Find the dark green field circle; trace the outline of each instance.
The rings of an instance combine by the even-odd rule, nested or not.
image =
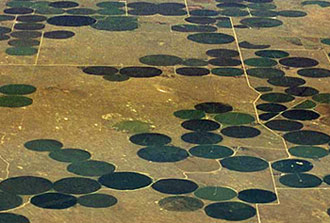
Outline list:
[[[1,199],[0,206],[0,211],[9,210],[21,206],[23,202],[22,198],[14,194],[9,193],[0,191],[0,201]],[[0,221],[1,223],[1,219]]]
[[[211,57],[229,57],[229,58],[233,57],[237,57],[239,56],[239,52],[236,50],[227,49],[223,48],[219,48],[221,49],[211,49],[207,51],[206,50],[206,55],[210,56]]]
[[[223,167],[233,171],[244,172],[252,172],[261,171],[267,169],[269,166],[268,162],[260,158],[251,156],[235,156],[231,157],[228,157],[221,160],[220,162]]]
[[[208,64],[208,62],[204,60],[200,59],[191,58],[184,60],[182,63],[182,65],[187,66],[207,66]]]
[[[125,6],[125,3],[123,2],[107,1],[103,2],[100,2],[95,5],[102,8],[120,8]]]
[[[241,191],[238,194],[238,198],[243,201],[251,203],[255,203],[259,204],[260,203],[269,203],[273,202],[277,200],[277,197],[275,193],[271,191],[259,189],[249,189]]]
[[[82,161],[90,158],[91,156],[92,155],[88,152],[84,150],[78,149],[60,149],[62,150],[58,150],[52,151],[49,155],[49,157],[55,160],[62,162],[71,162]]]
[[[319,93],[320,92],[316,89],[311,87],[304,86],[300,86],[302,87],[292,87],[285,90],[286,93],[292,95],[300,97],[307,97],[315,95]]]
[[[5,52],[9,55],[16,56],[31,56],[37,54],[38,50],[38,49],[30,47],[9,47],[11,48],[7,48]]]
[[[111,75],[116,74],[119,70],[117,68],[110,66],[88,66],[83,68],[83,72],[90,75]]]
[[[306,69],[301,69],[297,71],[298,75],[305,77],[314,78],[319,78],[330,77],[330,70],[322,68],[304,68]]]
[[[43,194],[40,194],[33,197],[32,197],[30,203],[40,208],[51,209],[66,209],[76,205],[77,201],[77,198],[71,195],[58,193],[47,193]]]
[[[303,158],[307,158],[314,159],[321,158],[328,155],[329,153],[329,151],[321,147],[311,146],[294,146],[289,149],[289,153],[294,156]]]
[[[288,119],[293,120],[302,120],[300,121],[313,120],[318,119],[320,116],[321,115],[317,113],[312,110],[294,109],[290,110],[289,110],[282,113],[282,116]]]
[[[277,58],[275,59],[287,57],[289,56],[289,53],[285,51],[279,50],[260,50],[255,52],[255,55],[262,57],[271,58]]]
[[[235,112],[229,112],[227,113],[219,114],[214,117],[214,119],[222,124],[227,125],[239,125],[248,124],[255,121],[255,118],[251,115],[245,113]]]
[[[1,23],[3,21],[11,21],[15,19],[15,16],[5,15],[0,15],[0,19]]]
[[[162,74],[162,70],[159,69],[154,67],[145,67],[135,66],[133,67],[125,67],[121,69],[120,70],[120,74],[135,78],[146,78],[158,76]]]
[[[266,81],[269,83],[275,86],[286,87],[294,87],[305,84],[307,82],[304,79],[295,77],[289,77],[284,76],[280,77],[273,77]]]
[[[294,144],[303,145],[320,145],[324,144],[329,143],[330,139],[330,136],[324,133],[316,131],[308,130],[301,130],[299,131],[295,131],[287,133],[283,135],[284,139]]]
[[[181,126],[185,129],[193,131],[202,132],[208,131],[212,131],[216,130],[220,128],[220,124],[211,120],[203,119],[190,119],[192,120],[187,120],[181,123]]]
[[[322,38],[320,42],[327,45],[330,45],[330,38]],[[329,5],[330,7],[330,2]],[[1,21],[1,20],[0,19],[0,21]]]
[[[4,107],[13,108],[23,107],[31,105],[33,102],[34,101],[30,98],[23,96],[11,95],[9,96],[0,96],[0,107]]]
[[[264,58],[250,58],[245,60],[244,59],[244,63],[247,65],[257,67],[272,67],[277,65],[277,61],[273,60],[274,59]]]
[[[37,90],[36,89],[35,87],[31,85],[21,84],[8,84],[10,85],[5,85],[0,87],[0,93],[6,94],[9,95],[24,95],[33,93]]]
[[[15,214],[11,213],[0,213],[0,223],[30,223],[29,219],[22,215]]]
[[[41,41],[30,39],[16,39],[8,41],[8,45],[16,47],[26,47],[39,46],[40,42]]]
[[[282,159],[284,160],[279,160],[275,162],[272,163],[272,168],[278,171],[285,173],[295,173],[306,172],[310,171],[313,167],[313,164],[310,162],[305,160],[299,159]]]
[[[36,13],[40,14],[49,15],[55,15],[64,14],[65,12],[65,10],[60,8],[56,8],[45,6],[40,6],[40,5],[36,7]],[[47,3],[49,3],[48,1]]]
[[[140,133],[130,137],[129,140],[133,143],[137,145],[148,146],[154,146],[163,145],[167,144],[171,142],[171,138],[170,137],[163,134],[157,133]]]
[[[315,60],[310,58],[300,57],[287,57],[289,58],[284,58],[279,60],[279,63],[285,66],[297,68],[311,67],[315,66],[319,64],[319,62]]]
[[[251,9],[255,9],[264,10],[276,9],[276,5],[275,5],[271,3],[250,3],[252,4],[248,4],[247,7]]]
[[[255,90],[259,92],[269,92],[273,90],[273,88],[272,87],[260,86],[259,87],[255,87]]]
[[[209,74],[210,73],[209,69],[201,67],[180,67],[182,68],[177,68],[175,72],[180,75],[187,76],[204,76]]]
[[[310,174],[302,173],[298,173],[300,174],[287,174],[283,176],[281,176],[279,180],[281,184],[282,184],[289,187],[298,188],[308,188],[319,187],[317,186],[321,185],[322,181],[320,178],[314,175]]]
[[[50,151],[60,150],[63,146],[64,145],[60,142],[56,140],[52,139],[36,139],[26,142],[24,145],[24,147],[30,150],[41,152],[46,151],[52,152]]]
[[[38,38],[41,37],[42,33],[37,31],[15,31],[10,34],[10,35],[15,38],[24,39]]]
[[[175,117],[182,119],[200,119],[204,117],[205,117],[205,113],[203,111],[197,110],[188,109],[186,110],[179,110],[173,113]]]
[[[263,10],[269,10],[278,8],[276,6],[276,5],[269,3],[251,3],[253,4],[248,4],[247,7],[252,9]]]
[[[186,21],[190,23],[199,24],[212,24],[216,22],[216,19],[215,19],[211,17],[204,17],[196,16],[193,16],[185,18],[185,22]]]
[[[258,67],[260,68],[253,68],[247,69],[247,73],[250,77],[251,76],[259,78],[266,79],[277,77],[282,77],[286,74],[283,71],[278,69],[272,68]]]
[[[52,2],[48,5],[55,8],[70,8],[79,6],[79,4],[75,2],[71,1],[55,1],[57,2]]]
[[[10,36],[9,35],[1,34],[0,35],[0,41],[2,41],[10,39]]]
[[[244,74],[244,71],[242,69],[238,68],[213,68],[211,71],[211,73],[218,76],[231,77],[240,76]]]
[[[114,74],[110,75],[104,75],[103,78],[105,80],[113,82],[119,82],[126,81],[130,79],[127,75],[119,74]]]
[[[52,24],[50,25],[58,26],[75,27],[86,26],[94,24],[97,21],[93,18],[88,16],[77,15],[71,16],[73,15],[61,15],[63,16],[59,16],[49,17],[51,18],[47,19],[47,23]]]
[[[30,8],[26,7],[11,7],[13,8],[8,8],[3,10],[3,11],[5,14],[20,15],[33,13],[34,10]]]
[[[218,1],[222,3],[215,5],[219,8],[245,8],[246,6],[244,4],[238,3],[243,1],[235,0],[231,0],[233,1]]]
[[[223,135],[234,138],[252,138],[257,136],[261,134],[260,130],[257,129],[252,127],[246,126],[231,126],[222,129],[221,132]]]
[[[194,156],[209,159],[218,159],[228,157],[235,153],[234,152],[231,148],[225,146],[215,145],[209,144],[211,145],[201,145],[193,147],[188,151]]]
[[[314,95],[312,98],[313,100],[317,102],[322,103],[330,104],[330,93],[319,93],[321,94]]]
[[[284,111],[288,108],[287,107],[281,104],[273,103],[261,103],[263,104],[259,104],[256,106],[258,110],[260,110],[266,112],[271,112],[276,113]]]
[[[326,184],[330,185],[330,175],[326,175],[323,179],[323,180]]]
[[[208,144],[216,144],[222,141],[223,139],[223,137],[221,135],[210,132],[191,132],[189,133],[183,134],[181,137],[181,139],[185,142],[193,144],[199,144],[203,145]]]
[[[152,183],[152,179],[146,175],[134,172],[114,172],[116,173],[112,173],[101,176],[98,180],[99,182],[100,183],[106,187],[113,189],[120,190],[134,190],[143,188],[148,186]]]
[[[283,23],[282,21],[275,19],[268,18],[264,18],[260,17],[261,18],[246,18],[241,20],[240,22],[244,25],[254,28],[265,28],[276,27],[282,25]]]
[[[303,128],[303,124],[299,122],[290,120],[272,120],[264,124],[267,126],[267,127],[273,130],[280,131],[290,131],[301,130],[299,129]]]
[[[211,59],[207,62],[211,65],[219,67],[233,67],[241,65],[241,60],[227,57],[217,57],[212,59]]]
[[[53,31],[45,32],[43,37],[50,39],[67,39],[72,37],[76,34],[74,32],[63,30],[56,30],[58,31]]]
[[[209,204],[209,205],[205,207],[205,213],[210,217],[217,219],[221,219],[231,221],[242,221],[251,218],[256,215],[256,209],[249,205],[241,202],[232,201],[234,202],[222,202]]]
[[[11,28],[4,26],[0,26],[0,34],[1,36],[9,33],[12,31]],[[19,15],[18,19],[20,17]]]
[[[67,166],[67,170],[72,173],[82,176],[99,176],[110,173],[114,172],[115,168],[116,167],[112,164],[103,161],[89,160],[85,160],[87,161],[82,161],[71,163],[71,164]]]
[[[284,11],[279,11],[278,14],[279,16],[288,17],[303,17],[307,15],[307,13],[303,11],[291,10],[282,10]]]
[[[207,44],[225,44],[230,43],[235,41],[234,37],[230,35],[219,33],[198,33],[196,34],[192,34],[187,37],[190,40],[198,43]]]
[[[295,106],[293,107],[296,109],[311,109],[315,107],[316,107],[316,103],[310,100],[306,100],[302,102]]]
[[[0,190],[10,193],[20,195],[32,195],[41,193],[46,192],[52,189],[53,185],[52,182],[44,178],[32,176],[20,176],[18,177],[14,177],[8,178],[0,183]]]
[[[45,28],[45,25],[41,23],[28,22],[24,23],[26,22],[22,23],[17,23],[14,25],[14,29],[19,30],[40,30]]]
[[[276,17],[278,15],[277,11],[269,10],[251,10],[250,12],[252,16],[263,17]]]
[[[93,9],[87,8],[76,8],[67,10],[66,9],[66,13],[74,15],[89,15],[94,14],[97,12]]]
[[[101,185],[95,180],[87,178],[77,177],[71,177],[67,178],[64,178],[54,182],[53,186],[54,190],[60,193],[69,194],[86,194],[94,192],[100,189]]]
[[[232,199],[236,197],[237,196],[237,192],[232,189],[228,187],[210,186],[205,186],[207,187],[198,188],[194,193],[195,196],[201,199],[212,201],[223,201]]]
[[[295,99],[294,97],[288,94],[280,93],[268,93],[261,95],[260,99],[264,100],[264,101],[280,103],[284,103],[292,101]]]
[[[278,115],[278,113],[271,112],[269,113],[264,113],[259,115],[259,119],[265,121],[267,121]]]
[[[137,153],[138,156],[143,159],[148,161],[155,162],[161,162],[159,163],[168,162],[177,162],[186,159],[189,155],[187,151],[181,148],[173,146],[151,146],[153,147],[148,147],[140,149]]]
[[[78,204],[79,204],[85,207],[94,208],[105,208],[113,206],[118,202],[117,198],[111,195],[98,193],[93,193],[95,194],[90,194],[78,197]]]
[[[172,66],[177,65],[182,63],[182,59],[180,57],[169,55],[159,54],[157,55],[150,55],[142,57],[138,60],[142,63],[147,65],[158,66]]]
[[[124,10],[120,8],[103,8],[98,10],[97,9],[96,13],[101,15],[104,16],[112,16],[119,15],[117,16],[125,14],[125,10]],[[96,27],[98,26],[93,26]]]
[[[193,16],[214,16],[218,15],[218,12],[214,10],[202,9],[196,9],[194,10],[193,10],[189,13]]]
[[[245,10],[243,10],[239,8],[226,8],[220,11],[219,12],[220,15],[231,17],[241,17],[249,15],[249,12]]]
[[[270,5],[272,1],[273,3],[273,0],[247,0],[245,1],[257,4],[269,4],[270,2]]]
[[[170,194],[186,194],[191,193],[198,189],[198,185],[194,182],[189,180],[183,179],[179,179],[172,178],[168,179],[163,179],[159,180],[152,184],[152,188],[157,191],[161,193]]]

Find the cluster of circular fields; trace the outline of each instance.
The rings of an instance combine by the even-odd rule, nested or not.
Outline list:
[[[89,75],[91,75],[102,76],[105,80],[117,82],[125,81],[129,79],[130,78],[149,78],[159,76],[162,74],[162,70],[154,67],[140,66],[136,66],[126,67],[119,69],[115,67],[109,66],[91,66],[89,67],[84,67],[82,68],[83,72]]]
[[[238,51],[220,48],[221,49],[211,49],[206,51],[206,55],[211,58],[209,60],[205,60],[194,58],[189,58],[185,59],[177,56],[171,55],[160,54],[156,55],[148,55],[140,58],[139,61],[145,65],[160,66],[181,66],[175,69],[176,74],[184,76],[203,76],[207,75],[211,73],[218,76],[223,76],[230,77],[243,75],[243,70],[236,67],[241,65]],[[215,67],[211,71],[205,66],[209,65]]]
[[[330,181],[329,180],[329,174],[322,179],[314,174],[305,173],[312,170],[314,166],[312,163],[306,160],[289,158],[290,159],[285,159],[276,161],[271,164],[272,168],[276,171],[281,173],[279,180],[280,183],[285,186],[295,188],[312,188],[320,186],[323,183],[329,185]],[[322,152],[324,157],[324,151],[323,151],[318,153],[322,154]],[[314,149],[313,147],[308,149]],[[315,153],[317,152],[317,147]],[[310,158],[309,156],[305,158]]]
[[[48,152],[50,158],[60,162],[68,163],[67,170],[72,173],[80,176],[78,177],[66,177],[53,182],[45,178],[30,175],[24,176],[10,177],[0,182],[0,199],[7,201],[0,204],[0,210],[3,211],[11,210],[23,205],[23,196],[30,196],[30,203],[39,208],[52,209],[56,210],[69,208],[78,204],[82,206],[93,208],[104,208],[114,206],[118,201],[114,196],[98,192],[101,188],[103,184],[100,179],[96,180],[90,177],[100,177],[114,172],[115,166],[109,163],[101,161],[91,160],[91,154],[87,151],[81,149],[69,148],[62,149],[63,145],[61,142],[51,139],[38,139],[29,141],[24,144],[25,148],[32,151],[41,152]],[[0,213],[0,222],[23,223],[31,222],[26,217],[11,213]]]
[[[195,32],[200,33],[197,37],[188,35],[188,39],[195,41],[198,36],[198,42],[207,44],[211,44],[216,40],[211,40],[214,36],[223,37],[222,41],[219,40],[218,43],[225,43],[224,36],[213,34],[212,33],[217,31],[217,28],[232,28],[233,25],[229,17],[247,17],[240,20],[240,24],[234,25],[235,28],[270,28],[282,25],[283,23],[280,19],[281,17],[298,18],[306,16],[307,12],[296,10],[281,10],[283,11],[276,10],[277,6],[271,2],[273,1],[234,1],[234,2],[223,0],[217,0],[217,10],[203,9],[194,9],[190,11],[190,17],[184,18],[187,23],[177,24],[172,26],[172,31],[183,32]],[[229,41],[229,37],[227,37],[227,41]]]
[[[125,4],[122,2],[102,2],[95,4],[100,9],[84,8],[79,6],[79,3],[72,1],[57,1],[53,2],[43,1],[19,1],[13,0],[6,3],[7,8],[4,9],[4,14],[0,16],[0,21],[15,21],[13,27],[0,26],[0,41],[8,40],[8,44],[10,47],[6,49],[6,54],[14,56],[31,56],[37,54],[40,43],[41,35],[45,38],[58,40],[63,39],[67,39],[73,37],[75,33],[68,30],[59,30],[43,32],[46,24],[57,27],[77,27],[90,26],[98,30],[115,31],[128,31],[138,29],[138,18],[125,16]]]
[[[227,104],[216,102],[206,102],[195,105],[194,109],[179,110],[174,112],[174,116],[182,120],[181,127],[189,131],[182,135],[181,139],[190,144],[196,144],[188,150],[171,145],[172,138],[164,134],[151,132],[134,134],[129,138],[130,142],[143,147],[137,151],[137,155],[148,162],[163,163],[179,162],[184,160],[191,156],[206,159],[215,159],[226,169],[243,173],[261,171],[268,169],[269,164],[266,160],[252,156],[233,156],[235,152],[232,148],[219,144],[224,137],[241,138],[241,139],[255,137],[260,134],[260,131],[247,125],[255,122],[255,118],[249,114],[233,111],[233,107]],[[182,212],[195,211],[204,208],[205,213],[212,218],[235,221],[248,219],[256,215],[256,209],[249,204],[268,203],[278,200],[276,194],[271,191],[261,189],[253,188],[248,189],[237,192],[231,188],[219,186],[205,186],[201,187],[195,182],[187,179],[169,178],[155,181],[151,184],[151,188],[161,193],[171,195],[162,199],[158,202],[159,206],[164,209],[170,211]],[[206,119],[211,114],[214,120]],[[230,201],[237,197],[240,201]],[[193,197],[189,196],[192,192],[195,196]],[[215,133],[220,130],[221,134]],[[205,201],[210,204],[205,205]]]
[[[330,70],[323,68],[316,67],[319,63],[318,61],[307,57],[292,57],[288,52],[280,50],[259,50],[255,52],[256,58],[251,58],[244,61],[249,67],[246,73],[252,78],[264,79],[268,84],[254,88],[261,93],[260,99],[263,100],[256,107],[258,111],[263,112],[259,116],[260,120],[264,121],[264,125],[268,128],[279,133],[288,142],[295,145],[291,146],[288,151],[291,155],[301,158],[314,159],[318,159],[328,155],[328,144],[330,141],[330,136],[326,133],[306,128],[305,126],[309,126],[309,122],[317,121],[322,116],[314,108],[321,104],[329,104],[330,93],[320,92],[316,88],[305,85],[308,79],[318,79],[330,77]],[[307,177],[306,181],[315,179],[315,183],[310,186],[317,186],[322,182],[316,176],[300,173],[306,171],[297,171],[292,175],[284,176],[280,178],[280,182],[286,186],[299,187],[293,181],[301,182],[300,177]],[[273,164],[273,168],[278,165],[287,166],[303,165],[305,161],[293,159]],[[284,70],[279,68],[278,64],[297,70],[297,76],[286,76]],[[288,106],[287,103],[295,103],[296,104]],[[301,187],[309,186],[302,183]],[[279,89],[274,93],[273,88]],[[292,184],[288,182],[292,180]]]
[[[166,178],[155,180],[146,174],[135,172],[117,172],[115,165],[102,161],[92,160],[89,151],[75,148],[63,148],[62,142],[52,139],[35,139],[25,143],[24,147],[30,151],[41,152],[47,152],[51,159],[68,164],[67,170],[78,177],[66,177],[53,182],[43,177],[31,176],[32,175],[11,177],[0,182],[0,198],[8,201],[0,204],[0,211],[7,211],[23,205],[23,196],[29,196],[31,204],[39,208],[56,210],[67,209],[77,205],[92,208],[107,208],[116,205],[119,201],[113,195],[97,192],[103,187],[115,190],[129,191],[148,187],[157,192],[168,196],[161,199],[157,204],[162,208],[168,211],[185,212],[198,210],[204,208],[205,214],[213,218],[236,221],[248,219],[256,215],[254,204],[270,203],[277,200],[276,194],[271,191],[255,188],[246,189],[238,192],[232,188],[220,186],[205,186],[201,187],[195,182],[187,179],[171,178]],[[165,146],[172,141],[168,136],[156,133],[142,134],[132,135],[129,140],[135,144],[148,147],[139,150],[138,155],[142,158],[154,162],[176,162],[181,158],[185,158],[189,155],[185,150],[171,146]],[[232,156],[233,152],[229,147],[218,146],[211,147],[204,149],[195,147],[190,150],[193,155],[208,159],[215,159]],[[15,223],[30,222],[25,216],[9,213],[0,213],[0,220]],[[191,111],[177,111],[176,116],[182,118],[193,115],[197,118],[202,118],[206,111],[199,110]],[[212,130],[220,125],[203,125],[198,129],[189,123],[182,124],[185,128],[200,132]],[[209,107],[208,111],[225,111],[229,108]],[[225,161],[234,168],[241,164],[236,161]],[[261,160],[249,160],[250,165],[261,165],[256,162],[266,162]],[[240,157],[243,164],[247,157]],[[259,171],[249,169],[235,171]],[[231,201],[237,198],[241,201]],[[205,206],[204,202],[210,203]],[[193,119],[202,121],[204,119]]]
[[[218,76],[229,77],[240,76],[244,73],[242,69],[236,67],[242,65],[238,58],[239,54],[237,50],[230,50],[220,48],[222,49],[212,49],[207,51],[206,55],[212,58],[208,60],[193,58],[181,58],[177,56],[164,54],[159,54],[143,56],[138,60],[146,66],[136,66],[126,67],[119,69],[112,66],[96,66],[82,67],[83,72],[89,75],[103,76],[105,80],[117,82],[125,81],[131,78],[149,78],[159,76],[163,73],[162,67],[179,67],[175,69],[175,73],[179,75],[192,77],[197,76],[204,76],[211,73]],[[206,67],[211,64],[214,68],[210,70]]]
[[[180,126],[189,131],[181,136],[182,141],[191,144],[196,144],[189,151],[169,144],[172,142],[171,137],[160,133],[141,132],[130,137],[130,141],[135,144],[145,147],[138,150],[137,155],[141,158],[153,162],[177,162],[185,159],[190,156],[194,156],[207,159],[223,159],[220,164],[229,169],[245,172],[258,171],[268,168],[268,163],[260,158],[254,157],[231,157],[234,153],[234,149],[222,145],[218,145],[223,139],[223,137],[237,138],[242,139],[256,137],[261,134],[260,130],[248,125],[255,122],[255,118],[248,114],[240,112],[234,112],[232,106],[218,102],[204,102],[206,103],[197,104],[194,109],[179,110],[174,112],[174,116],[184,120]],[[214,120],[206,119],[206,114],[214,116]],[[243,162],[250,163],[250,167],[244,167]]]
[[[204,212],[210,217],[218,219],[233,221],[239,221],[248,219],[256,215],[256,209],[251,205],[256,204],[270,203],[277,200],[276,194],[271,191],[256,188],[244,190],[237,192],[233,188],[218,186],[208,186],[200,187],[193,181],[182,179],[163,179],[156,182],[151,187],[158,192],[171,195],[160,200],[158,203],[160,207],[168,211],[185,212],[195,211],[204,208]],[[193,192],[194,198],[188,195]],[[241,201],[232,200],[237,198]],[[209,204],[205,206],[204,201]]]
[[[35,86],[30,85],[22,84],[8,84],[10,85],[6,85],[0,86],[0,93],[3,94],[0,98],[0,107],[4,107],[13,108],[23,107],[31,105],[34,101],[30,98],[23,95],[33,94],[36,90]]]

